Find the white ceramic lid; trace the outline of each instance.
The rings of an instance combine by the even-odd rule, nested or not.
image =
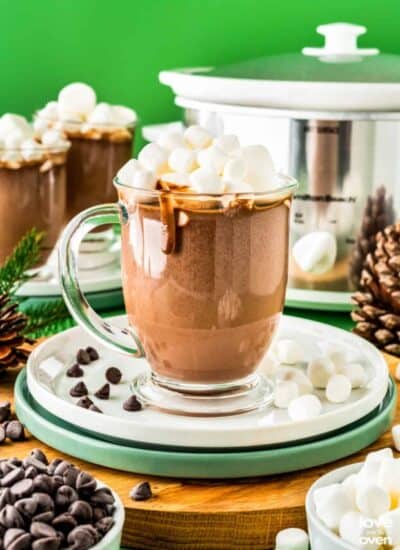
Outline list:
[[[171,87],[177,95],[196,100],[228,104],[274,108],[338,111],[396,111],[400,109],[400,56],[380,53],[378,49],[358,47],[357,42],[358,36],[366,32],[366,27],[345,23],[334,23],[317,27],[317,31],[325,37],[325,44],[321,47],[304,47],[301,52],[269,56],[216,68],[192,68],[160,72],[160,81]]]

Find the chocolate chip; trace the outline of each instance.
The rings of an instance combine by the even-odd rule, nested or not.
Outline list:
[[[48,461],[48,460],[45,454],[41,449],[35,448],[30,452],[30,456],[31,456],[38,460],[47,466],[49,464]]]
[[[42,522],[46,523],[50,523],[54,518],[55,515],[54,512],[49,510],[49,511],[44,512],[37,514],[36,515],[32,517],[32,521]]]
[[[7,529],[14,528],[24,528],[24,521],[21,515],[13,505],[7,504],[0,512],[0,524]]]
[[[95,361],[95,360],[99,359],[99,355],[96,349],[90,346],[86,348],[86,352],[88,353],[91,360],[91,361]]]
[[[47,473],[51,475],[54,474],[55,471],[57,467],[63,460],[59,458],[56,458],[51,461],[47,468]]]
[[[53,481],[51,477],[49,475],[42,473],[37,476],[33,481],[34,490],[37,492],[46,493],[51,494],[53,491]]]
[[[71,487],[67,485],[62,485],[64,486],[59,487],[56,493],[55,501],[56,505],[60,508],[67,508],[75,501],[79,499],[78,493]]]
[[[113,527],[114,523],[114,522],[113,518],[109,517],[105,517],[97,521],[95,525],[98,530],[103,536]]]
[[[56,475],[60,475],[62,476],[66,470],[72,466],[72,464],[67,461],[63,460],[59,462],[54,471],[55,476]]]
[[[0,444],[4,442],[6,438],[6,433],[5,429],[1,424],[0,427]]]
[[[72,487],[75,488],[76,480],[80,472],[80,470],[74,466],[70,466],[63,474],[64,484]]]
[[[141,404],[136,397],[137,396],[131,395],[123,404],[123,409],[130,412],[142,410],[142,406]]]
[[[92,508],[88,502],[82,500],[78,500],[71,504],[71,505],[67,511],[77,519],[78,523],[87,523],[92,521],[93,513]]]
[[[74,517],[70,513],[66,513],[61,514],[52,520],[52,524],[55,528],[66,534],[76,527],[78,523]]]
[[[75,484],[76,488],[81,495],[83,493],[88,494],[92,494],[95,490],[97,486],[96,480],[89,474],[85,472],[81,471],[78,476]]]
[[[72,548],[78,550],[87,550],[96,543],[98,539],[98,535],[95,529],[90,525],[76,526],[68,535],[68,544],[72,545]]]
[[[35,478],[38,474],[39,473],[37,469],[33,466],[28,466],[25,471],[25,477],[27,478],[31,478],[31,479]]]
[[[0,402],[0,423],[1,423],[9,419],[11,412],[11,403],[8,401],[2,401],[4,402]]]
[[[35,541],[32,545],[32,550],[57,550],[60,548],[61,542],[60,538],[56,536],[56,537],[41,538],[41,539]]]
[[[24,550],[30,548],[31,536],[22,529],[16,528],[12,528],[7,530],[4,536],[4,548],[7,550]]]
[[[11,492],[16,498],[17,499],[19,499],[27,497],[31,495],[33,490],[33,480],[29,478],[24,478],[16,483],[10,488]]]
[[[82,377],[84,373],[83,369],[82,369],[78,363],[76,363],[73,365],[67,370],[66,375],[69,377],[75,378]]]
[[[38,506],[38,510],[40,513],[44,512],[53,511],[54,509],[54,502],[52,498],[46,493],[37,492],[32,495],[32,497],[36,502]]]
[[[149,499],[153,496],[150,484],[146,481],[138,484],[131,490],[130,495],[131,498],[136,501],[144,501]]]
[[[87,396],[83,396],[85,397],[80,398],[76,404],[76,405],[81,407],[83,408],[90,409],[90,408],[93,404],[92,400]]]
[[[34,456],[28,456],[24,461],[24,463],[25,467],[32,466],[40,473],[46,473],[47,471],[47,465],[40,460],[39,460]]]
[[[14,496],[9,488],[5,488],[0,491],[0,511],[5,505],[10,504],[14,504],[15,500],[15,496]]]
[[[70,395],[73,397],[81,397],[88,394],[88,390],[84,382],[78,382],[75,386],[70,389]]]
[[[55,494],[59,487],[61,487],[63,484],[64,486],[64,481],[63,477],[58,475],[54,475],[51,479],[52,479],[53,491]]]
[[[121,381],[122,375],[121,371],[118,368],[114,367],[109,367],[106,371],[105,376],[108,382],[109,382],[113,384],[117,384]]]
[[[90,355],[89,354],[86,350],[82,349],[80,349],[77,353],[76,358],[78,363],[85,365],[88,365],[91,361]]]
[[[31,498],[26,498],[18,500],[15,504],[15,507],[21,515],[27,518],[32,518],[35,514],[37,510],[38,506],[37,502],[32,498],[30,497]]]
[[[23,461],[16,457],[12,457],[8,459],[8,463],[17,467],[19,467],[23,465]]]
[[[57,533],[55,529],[51,526],[47,524],[42,522],[34,521],[33,523],[32,521],[30,528],[30,532],[34,538],[42,538],[57,537]]]
[[[12,441],[21,441],[25,438],[24,427],[20,421],[16,420],[11,420],[13,421],[8,422],[6,428],[6,436]]]
[[[15,468],[7,473],[1,480],[0,483],[2,487],[9,487],[11,486],[18,481],[24,478],[25,473],[23,468]]]
[[[105,508],[98,507],[94,507],[93,510],[93,521],[96,522],[106,517],[107,517],[107,512]]]
[[[113,495],[111,491],[107,487],[103,487],[96,490],[91,497],[91,502],[99,505],[104,506],[109,504],[113,504],[115,500]]]
[[[96,404],[91,404],[89,408],[89,410],[93,411],[94,412],[100,413],[104,412],[95,405]]]
[[[109,399],[110,395],[110,385],[107,383],[100,388],[96,393],[95,391],[95,396],[100,399],[104,400]]]

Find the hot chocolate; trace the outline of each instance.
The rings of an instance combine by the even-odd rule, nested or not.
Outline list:
[[[35,129],[39,134],[50,127],[62,131],[71,143],[67,164],[67,217],[71,218],[83,210],[96,204],[115,201],[116,193],[111,181],[115,174],[131,157],[136,114],[131,108],[104,103],[96,103],[96,95],[93,89],[85,84],[75,83],[67,86],[60,91],[57,102],[50,102],[36,114]]]
[[[55,136],[43,134],[44,144],[33,139],[33,129],[24,118],[17,115],[7,114],[0,118],[0,140],[4,146],[0,148],[0,216],[2,227],[0,234],[0,265],[9,256],[19,241],[30,229],[34,228],[45,233],[42,243],[43,252],[41,261],[45,260],[54,246],[65,221],[66,195],[66,155],[69,145],[64,139],[54,140]]]
[[[158,204],[137,203],[132,206],[132,191],[123,189],[120,193],[120,200],[127,205],[128,214],[122,226],[122,260],[124,297],[129,320],[137,331],[153,370],[160,376],[167,379],[199,384],[225,383],[244,378],[253,373],[269,346],[282,310],[286,286],[288,229],[290,198],[285,196],[272,200],[236,200],[225,208],[215,201],[215,208],[198,209],[198,201],[169,198],[174,201],[175,240],[169,254],[163,251],[163,215]]]

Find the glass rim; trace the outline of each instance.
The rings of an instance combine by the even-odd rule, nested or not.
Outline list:
[[[123,124],[101,123],[93,123],[86,120],[85,121],[67,120],[53,119],[39,114],[41,110],[36,110],[33,115],[33,120],[39,119],[52,124],[60,123],[74,126],[78,129],[87,124],[90,128],[97,129],[105,128],[116,129],[135,129],[138,123],[137,117],[133,120],[127,123]]]
[[[214,199],[222,198],[233,195],[237,197],[241,196],[246,197],[250,196],[257,197],[267,197],[292,193],[297,189],[299,184],[297,180],[291,176],[277,172],[276,176],[279,181],[284,183],[284,185],[264,191],[250,191],[236,192],[228,191],[221,193],[203,193],[174,190],[165,190],[159,189],[151,190],[137,187],[124,183],[116,175],[113,180],[113,184],[118,188],[128,189],[142,193],[146,193],[150,196],[159,197],[166,194],[175,195],[181,198],[185,197],[188,198],[193,199],[201,197],[210,197]]]

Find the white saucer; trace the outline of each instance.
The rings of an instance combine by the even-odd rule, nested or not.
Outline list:
[[[303,289],[287,288],[286,294],[285,305],[289,307],[326,311],[349,311],[352,309],[351,296],[351,292],[333,291],[326,291]]]
[[[287,411],[270,407],[241,415],[211,418],[176,416],[148,408],[138,412],[127,412],[122,409],[122,403],[131,393],[130,382],[133,377],[148,368],[145,359],[134,359],[111,352],[99,344],[78,327],[66,331],[50,338],[37,347],[30,356],[27,367],[28,388],[34,399],[52,414],[78,427],[91,431],[106,439],[116,439],[150,445],[208,448],[232,448],[262,446],[291,442],[324,434],[348,425],[360,419],[372,411],[382,402],[388,387],[388,370],[382,355],[368,342],[348,332],[324,324],[283,315],[278,337],[301,339],[308,357],[317,353],[316,341],[327,341],[356,355],[368,371],[369,381],[366,388],[353,391],[348,402],[338,405],[328,403],[319,392],[324,407],[320,417],[296,423],[289,419]],[[83,368],[85,373],[83,378],[69,378],[65,376],[66,369],[74,363],[77,350],[90,345],[96,347],[100,354],[100,359]],[[100,414],[76,406],[77,399],[70,397],[69,390],[79,381],[84,381],[90,391],[89,396],[104,414]],[[99,400],[92,395],[106,382],[104,372],[109,366],[117,366],[124,374],[120,384],[111,386],[111,399]],[[112,321],[120,326],[126,326],[126,316],[120,316]]]

